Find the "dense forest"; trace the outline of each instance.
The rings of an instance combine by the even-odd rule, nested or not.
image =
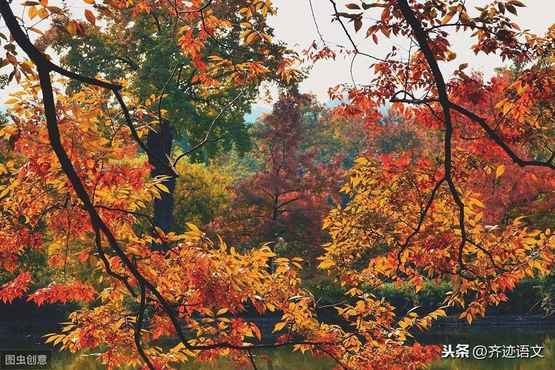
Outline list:
[[[517,0],[489,0],[476,5],[464,0],[406,0],[326,1],[331,15],[325,20],[307,12],[305,21],[316,26],[315,40],[300,51],[276,38],[270,20],[279,9],[269,0],[133,0],[1,1],[1,84],[8,96],[0,120],[0,306],[16,308],[23,305],[62,306],[67,317],[56,332],[45,335],[44,342],[59,351],[95,354],[95,361],[111,370],[125,366],[154,370],[225,360],[230,369],[260,369],[260,351],[285,350],[325,359],[329,369],[425,369],[441,357],[441,346],[422,342],[417,337],[448,316],[470,324],[492,313],[534,313],[549,316],[555,313],[555,26],[537,35],[519,25],[519,12],[526,4]],[[328,101],[300,88],[315,64],[341,60],[366,62],[369,83],[346,82],[329,88]],[[270,109],[251,122],[245,119],[270,85],[275,90]],[[335,46],[324,38],[317,24],[333,21],[347,44]],[[455,54],[455,37],[469,38],[475,58],[466,61]],[[502,60],[490,77],[479,68],[482,55],[496,55]],[[274,317],[270,330],[260,324],[265,317]],[[365,47],[356,41],[363,34]]]

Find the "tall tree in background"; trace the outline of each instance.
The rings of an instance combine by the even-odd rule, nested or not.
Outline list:
[[[100,5],[98,19],[89,17],[89,23],[77,23],[77,28],[67,27],[75,23],[70,16],[61,14],[54,17],[51,27],[39,41],[40,48],[52,47],[60,57],[62,66],[86,76],[101,76],[109,80],[125,80],[128,91],[132,91],[135,101],[130,113],[142,115],[137,118],[141,127],[148,127],[145,143],[150,163],[153,167],[152,176],[163,178],[162,184],[169,190],[153,202],[154,224],[165,232],[174,231],[174,195],[177,173],[174,153],[184,153],[194,161],[201,160],[205,162],[216,154],[234,147],[240,152],[250,148],[244,118],[258,93],[260,83],[265,80],[272,80],[285,85],[279,74],[284,72],[284,63],[288,63],[288,51],[284,46],[270,42],[273,30],[261,23],[254,26],[264,31],[260,33],[254,29],[250,41],[257,41],[257,37],[264,37],[264,42],[258,45],[245,41],[245,31],[240,24],[243,16],[239,11],[246,3],[240,0],[224,4],[214,3],[200,13],[190,12],[176,18],[174,8],[150,6],[140,11],[132,8],[116,11]],[[246,79],[247,73],[244,68],[256,67],[250,62],[264,59],[264,65],[257,65],[260,78]],[[83,85],[82,81],[72,81],[67,88],[73,90]],[[286,76],[289,83],[296,76]],[[143,108],[143,112],[134,111],[139,107]],[[211,64],[207,60],[217,61]]]
[[[260,168],[250,177],[242,181],[236,186],[230,211],[227,216],[216,221],[215,227],[234,243],[251,247],[258,245],[263,242],[270,242],[278,249],[287,247],[289,254],[313,258],[318,252],[323,241],[323,234],[321,230],[321,220],[337,197],[339,162],[337,154],[323,153],[323,147],[312,145],[313,135],[325,126],[309,116],[319,113],[311,96],[291,92],[282,96],[275,104],[271,113],[266,116],[253,128],[256,148],[254,152],[260,161]]]

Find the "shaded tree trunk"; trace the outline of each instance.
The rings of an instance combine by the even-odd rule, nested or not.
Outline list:
[[[173,128],[168,121],[163,120],[157,129],[157,131],[151,130],[148,135],[147,140],[147,146],[150,152],[149,163],[153,166],[152,177],[161,176],[169,176],[162,183],[168,188],[169,192],[161,192],[161,199],[155,199],[153,203],[154,214],[153,218],[154,224],[166,233],[174,230],[174,217],[173,213],[174,207],[174,194],[176,182],[176,177],[169,160],[174,138]],[[163,244],[161,245],[153,245],[154,249],[167,250],[169,245]]]

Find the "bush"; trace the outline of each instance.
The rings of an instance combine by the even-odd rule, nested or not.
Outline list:
[[[508,301],[489,308],[486,314],[508,314],[515,315],[538,314],[555,314],[555,273],[545,278],[524,279],[513,291],[508,293]],[[418,305],[420,312],[428,312],[442,305],[447,292],[451,290],[451,284],[447,282],[438,283],[426,282],[421,290],[417,294],[412,286],[406,285],[398,286],[394,284],[386,284],[378,289],[367,289],[367,292],[384,299],[396,307],[398,314],[403,314]],[[314,295],[321,305],[335,304],[344,300],[345,289],[338,284],[330,280],[321,280],[307,285],[307,289]]]
[[[214,163],[208,165],[183,161],[178,167],[178,171],[181,175],[177,180],[175,194],[175,218],[178,231],[183,231],[185,228],[185,223],[192,223],[201,227],[209,223],[215,218],[219,216],[229,207],[230,199],[229,189],[232,185],[234,181],[233,175]]]

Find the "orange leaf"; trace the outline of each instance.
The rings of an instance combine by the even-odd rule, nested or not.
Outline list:
[[[86,18],[90,23],[94,25],[96,24],[96,20],[95,16],[92,11],[87,9],[84,13]]]

